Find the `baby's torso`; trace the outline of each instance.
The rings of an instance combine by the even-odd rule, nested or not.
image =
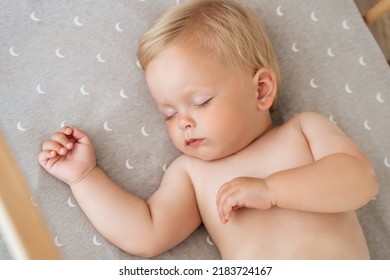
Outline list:
[[[206,162],[199,160],[191,159],[189,174],[192,180],[201,217],[211,237],[219,249],[223,258],[229,259],[343,259],[368,258],[368,250],[361,229],[354,212],[330,214],[314,213],[274,207],[268,210],[242,209],[236,210],[227,224],[221,224],[216,205],[216,196],[219,189],[223,184],[237,177],[251,177],[264,178],[276,172],[305,165],[314,161],[306,140],[297,128],[290,125],[285,125],[281,127],[275,128],[243,150],[232,156],[218,161]]]

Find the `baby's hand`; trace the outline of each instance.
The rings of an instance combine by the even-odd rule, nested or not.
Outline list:
[[[216,204],[222,224],[226,224],[231,217],[233,211],[237,209],[245,207],[247,208],[268,209],[273,206],[272,200],[269,193],[269,189],[265,181],[265,180],[259,178],[245,177],[238,177],[223,185],[218,191]]]
[[[46,141],[42,144],[42,150],[38,155],[39,162],[46,171],[60,180],[70,185],[74,184],[83,178],[96,167],[96,158],[93,145],[86,133],[71,127],[63,127],[60,131],[53,134],[50,140]]]

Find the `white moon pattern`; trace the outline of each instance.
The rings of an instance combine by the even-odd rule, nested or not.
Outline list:
[[[121,89],[120,92],[120,96],[125,99],[129,98],[128,97],[124,92],[124,89]]]
[[[381,97],[381,93],[379,91],[376,96],[377,101],[382,103],[386,101]]]
[[[369,130],[373,129],[368,125],[368,120],[366,120],[365,119],[364,124],[365,129]]]
[[[40,94],[45,94],[45,91],[43,91],[40,84],[39,83],[36,87],[36,91]]]
[[[348,83],[345,85],[345,92],[350,93],[352,93],[352,89],[351,91],[350,87]]]
[[[332,48],[328,48],[327,51],[328,56],[330,57],[334,57],[335,56],[333,52]]]
[[[167,170],[167,164],[165,163],[162,168],[162,169],[165,173]]]
[[[318,88],[318,85],[315,83],[313,77],[310,81],[310,86],[313,88]]]
[[[142,67],[138,59],[136,62],[137,67],[140,69],[142,69]]]
[[[116,31],[121,32],[123,32],[123,30],[120,26],[120,23],[118,23],[120,22],[116,23],[115,27]]]
[[[389,168],[390,168],[390,164],[387,157],[385,157],[384,162],[385,166]]]
[[[103,244],[97,240],[97,236],[95,235],[93,238],[93,244],[97,246],[101,246]]]
[[[294,52],[299,52],[299,50],[296,45],[298,44],[295,42],[294,42],[291,48]]]
[[[100,52],[97,56],[97,60],[101,63],[107,62],[106,61],[106,60],[102,58],[102,54]]]
[[[60,127],[62,128],[66,125],[65,122],[67,121],[63,121],[63,123],[62,121]]]
[[[145,137],[149,136],[149,133],[146,132],[145,127],[142,127],[141,131],[142,135],[146,136]]]
[[[359,57],[359,61],[358,59],[360,65],[365,66],[367,65],[365,61],[363,56]]]
[[[346,30],[350,30],[350,28],[347,23],[347,20],[344,20],[342,23],[343,28]]]
[[[281,6],[278,6],[276,11],[278,16],[284,16],[284,14],[282,10]]]
[[[56,51],[56,56],[60,58],[64,58],[65,57],[61,52],[59,47]]]
[[[86,91],[83,85],[80,89],[80,93],[84,95],[88,95],[91,93],[87,91]]]
[[[74,19],[74,24],[78,26],[83,26],[83,25],[79,20],[79,16],[76,16]]]
[[[215,245],[213,241],[211,239],[209,235],[208,235],[206,239],[207,243],[212,246],[214,246]]]
[[[14,47],[11,47],[9,50],[10,55],[15,57],[19,56],[19,54],[15,52]]]
[[[54,242],[57,247],[62,247],[63,245],[63,244],[59,242],[58,238],[58,234],[57,236],[55,236]]]
[[[67,201],[68,206],[72,208],[76,207],[76,204],[73,203],[71,197],[69,197]]]
[[[318,21],[318,19],[315,14],[315,11],[312,11],[310,17],[312,18],[310,19],[316,22]]]
[[[334,116],[332,115],[330,115],[329,120],[333,123],[337,125],[337,123],[334,119]]]
[[[126,168],[130,170],[134,169],[134,167],[130,165],[129,160],[130,159],[127,159],[125,164]]]
[[[35,15],[35,12],[34,12],[30,14],[30,18],[34,21],[37,22],[41,20]]]
[[[17,124],[17,129],[20,131],[26,131],[27,129],[23,127],[22,128],[21,122],[20,120]]]
[[[109,132],[113,130],[112,129],[108,127],[108,121],[105,121],[104,125],[103,126],[104,130]]]

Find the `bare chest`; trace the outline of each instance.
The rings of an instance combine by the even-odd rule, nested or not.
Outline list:
[[[191,172],[191,176],[195,191],[200,212],[205,223],[209,222],[212,224],[218,220],[218,214],[216,208],[216,196],[220,187],[225,183],[237,177],[249,177],[264,178],[276,172],[289,169],[296,167],[305,165],[313,161],[312,155],[308,145],[303,135],[295,130],[284,129],[273,129],[266,135],[259,139],[243,150],[229,157],[217,161],[209,162],[195,162]]]
[[[271,257],[273,258],[286,257],[286,251],[291,252],[291,258],[304,258],[317,254],[321,255],[328,247],[338,243],[347,244],[351,248],[359,248],[357,254],[367,255],[362,233],[353,213],[331,215],[296,211],[277,207],[266,210],[248,209],[244,208],[237,210],[227,224],[222,224],[219,218],[216,203],[216,198],[218,191],[223,184],[237,177],[248,177],[265,178],[277,172],[313,163],[313,157],[309,146],[304,136],[298,131],[286,129],[275,129],[266,135],[254,142],[244,150],[227,158],[213,162],[194,162],[190,175],[192,180],[201,217],[210,235],[218,247],[223,257],[232,258],[236,257],[251,258]],[[301,257],[298,253],[303,245],[314,248],[320,239],[325,248],[312,249],[317,253],[309,252]],[[337,236],[337,243],[332,237]],[[285,238],[287,233],[290,238]]]

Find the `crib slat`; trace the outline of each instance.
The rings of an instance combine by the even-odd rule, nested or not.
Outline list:
[[[364,19],[365,21],[368,25],[371,24],[376,21],[385,13],[390,11],[390,0],[382,0],[379,2],[374,6],[364,15]]]
[[[37,208],[32,205],[27,187],[8,149],[4,140],[0,134],[0,230],[2,230],[2,235],[7,244],[11,255],[16,259],[61,259],[60,255],[53,242],[53,239],[48,231],[45,223]]]

